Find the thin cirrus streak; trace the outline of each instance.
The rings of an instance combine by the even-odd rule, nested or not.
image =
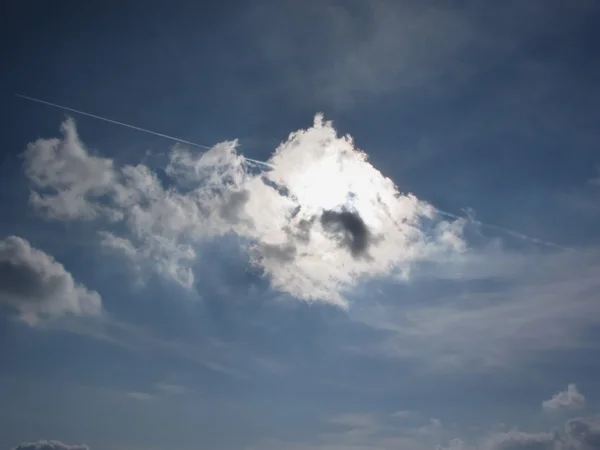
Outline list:
[[[53,107],[65,110],[78,114],[104,121],[110,123],[160,137],[184,144],[208,150],[212,147],[185,140],[172,136],[150,130],[111,119],[72,108],[62,105],[39,99],[21,94],[15,93],[14,95],[20,98]],[[272,168],[272,165],[265,162],[245,157],[246,161],[266,167]]]

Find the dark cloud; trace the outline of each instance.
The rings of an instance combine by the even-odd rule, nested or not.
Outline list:
[[[321,224],[325,230],[340,240],[341,244],[347,247],[354,258],[365,256],[371,241],[371,234],[367,226],[358,212],[346,210],[337,211],[331,210],[325,210],[321,216]]]
[[[88,290],[83,286],[76,283],[70,273],[50,256],[43,252],[34,248],[24,239],[14,236],[10,236],[0,241],[0,302],[7,304],[19,311],[21,318],[30,323],[35,323],[42,317],[53,317],[65,314],[91,315],[100,313],[101,307],[101,299],[98,293]]]
[[[581,444],[581,449],[592,450],[600,449],[600,424],[595,424],[581,418],[576,418],[568,421],[565,427],[566,432],[569,437]]]
[[[70,445],[59,441],[47,440],[41,440],[31,443],[23,443],[14,448],[13,450],[89,450],[89,448],[86,444]]]

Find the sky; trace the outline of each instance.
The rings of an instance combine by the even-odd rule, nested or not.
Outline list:
[[[600,130],[599,4],[593,0],[545,1],[266,0],[218,2],[40,2],[28,0],[4,4],[1,16],[0,264],[0,449],[37,450],[427,450],[600,450]],[[180,139],[185,143],[18,97],[17,93]]]

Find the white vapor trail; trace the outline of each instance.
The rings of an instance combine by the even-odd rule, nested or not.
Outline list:
[[[50,106],[93,118],[117,125],[150,134],[167,139],[184,144],[190,145],[199,148],[210,150],[210,146],[199,144],[172,136],[150,130],[125,123],[117,121],[112,119],[89,113],[62,105],[24,95],[16,93],[14,95],[20,98],[34,102]],[[266,167],[272,168],[272,166],[265,162],[249,158],[244,158],[248,161]]]
[[[466,217],[473,223],[477,225],[489,228],[521,240],[530,242],[539,245],[541,245],[558,249],[567,250],[567,248],[558,244],[552,242],[537,238],[515,231],[502,227],[477,220],[467,214]],[[444,216],[456,219],[464,219],[465,217],[435,208],[437,213]]]

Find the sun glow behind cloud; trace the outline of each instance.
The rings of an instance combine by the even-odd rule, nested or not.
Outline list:
[[[171,181],[167,187],[152,170],[142,164],[119,167],[110,159],[90,155],[77,134],[74,121],[68,120],[62,125],[63,139],[41,139],[29,145],[25,153],[26,172],[33,185],[31,204],[50,219],[96,221],[103,223],[101,234],[105,246],[121,251],[140,270],[147,266],[191,288],[195,281],[193,270],[194,262],[201,254],[201,242],[234,233],[247,242],[252,264],[268,277],[273,288],[305,301],[323,301],[343,306],[348,304],[343,294],[362,280],[388,276],[405,278],[415,263],[463,251],[462,222],[442,220],[431,205],[410,194],[401,194],[392,181],[384,176],[367,161],[367,154],[355,148],[351,136],[338,137],[332,123],[317,115],[312,127],[292,133],[276,150],[268,162],[273,169],[257,173],[237,151],[238,141],[223,142],[203,154],[178,145],[173,148],[165,172]]]

